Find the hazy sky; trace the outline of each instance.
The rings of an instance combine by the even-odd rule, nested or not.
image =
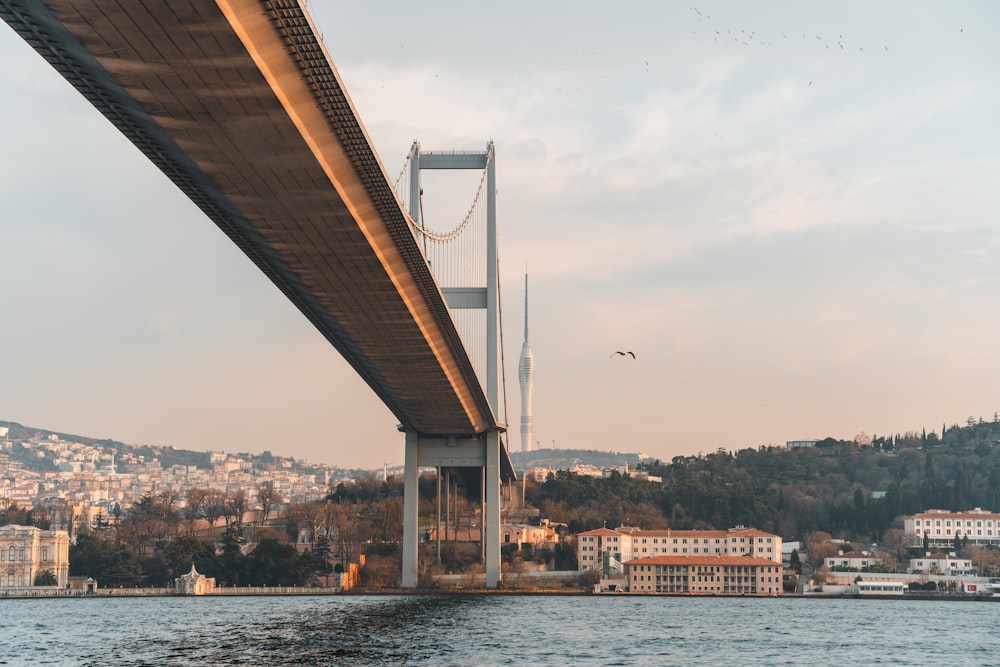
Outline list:
[[[531,343],[535,354],[534,437],[545,447],[641,451],[660,458],[803,439],[931,429],[1000,411],[1000,4],[993,2],[696,2],[340,3],[315,0],[308,5],[388,173],[396,176],[413,139],[427,150],[476,149],[495,141],[511,449],[520,449],[516,363],[521,344],[524,266],[531,275]],[[377,467],[404,459],[395,419],[328,344],[211,222],[4,24],[0,31],[0,419],[83,435],[201,450],[263,451],[344,466]],[[454,195],[459,210],[471,201],[476,184],[462,179]],[[608,356],[617,349],[634,350],[637,360]]]

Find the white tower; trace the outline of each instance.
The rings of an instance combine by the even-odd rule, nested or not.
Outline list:
[[[534,372],[534,362],[528,334],[528,277],[526,272],[525,277],[525,306],[524,329],[524,340],[519,361],[518,372],[521,394],[521,452],[533,451],[532,417],[531,401]]]

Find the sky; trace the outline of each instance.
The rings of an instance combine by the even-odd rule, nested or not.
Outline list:
[[[523,274],[530,273],[530,342],[536,359],[533,408],[535,446],[641,452],[657,458],[784,444],[787,440],[928,431],[1000,412],[1000,4],[993,2],[659,2],[353,3],[313,0],[307,5],[388,174],[397,174],[414,139],[427,151],[496,147],[500,257],[510,449],[520,450],[517,363],[523,332]],[[195,450],[262,451],[345,467],[378,468],[403,462],[403,440],[392,415],[333,349],[211,222],[5,24],[0,33],[0,420],[85,436]],[[450,229],[475,194],[475,181],[441,182],[440,229]]]

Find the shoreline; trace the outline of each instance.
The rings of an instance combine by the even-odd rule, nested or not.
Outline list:
[[[0,593],[0,600],[47,599],[105,599],[147,597],[172,597],[191,598],[289,596],[352,596],[356,597],[417,596],[525,596],[576,597],[581,596],[631,598],[680,598],[691,599],[714,598],[755,599],[843,600],[852,599],[987,602],[1000,602],[1000,596],[972,595],[928,595],[918,594],[896,595],[863,595],[857,594],[805,595],[797,593],[771,596],[747,595],[720,595],[601,593],[594,593],[587,589],[524,590],[508,589],[491,590],[481,589],[439,589],[427,588],[405,589],[351,589],[346,591],[338,588],[296,587],[234,587],[218,589],[208,594],[195,595],[179,593],[173,589],[157,588],[105,589],[94,592],[42,589],[7,590]]]

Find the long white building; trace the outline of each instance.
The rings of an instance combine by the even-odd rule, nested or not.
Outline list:
[[[628,527],[619,527],[616,531],[604,528],[578,534],[578,570],[583,571],[607,567],[609,572],[624,573],[624,563],[632,560],[668,556],[696,557],[749,556],[775,562],[781,564],[782,540],[779,536],[754,529],[737,527],[726,530],[644,530]]]
[[[922,545],[925,539],[930,547],[950,547],[954,545],[956,537],[967,538],[969,544],[984,546],[1000,546],[1000,514],[978,508],[961,512],[954,512],[947,510],[932,509],[925,512],[904,518],[904,529],[912,544],[916,546]]]

